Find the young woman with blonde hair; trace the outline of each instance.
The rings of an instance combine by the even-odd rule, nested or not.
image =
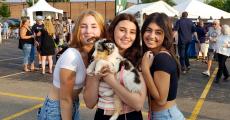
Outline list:
[[[49,72],[47,73],[52,73],[53,62],[52,55],[56,54],[55,53],[55,47],[53,37],[54,39],[54,34],[55,32],[54,27],[50,19],[46,19],[44,22],[44,30],[43,28],[39,34],[38,32],[38,36],[40,33],[41,38],[41,42],[40,49],[41,53],[42,67],[42,74],[45,74],[46,59],[48,59],[49,68]]]
[[[51,89],[44,103],[43,107],[39,110],[38,115],[38,120],[62,120],[60,119],[69,120],[79,120],[79,95],[85,83],[86,72],[86,68],[88,65],[88,52],[92,49],[94,41],[89,40],[90,38],[95,37],[104,37],[105,30],[104,25],[104,20],[102,16],[98,13],[94,11],[84,11],[78,18],[76,22],[76,28],[73,34],[73,39],[70,44],[70,48],[67,49],[60,57],[57,62],[54,70],[53,79],[53,84]]]

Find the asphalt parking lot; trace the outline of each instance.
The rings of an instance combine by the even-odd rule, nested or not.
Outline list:
[[[41,106],[44,99],[47,93],[52,82],[52,75],[48,74],[42,75],[40,71],[30,72],[26,73],[22,71],[22,51],[17,48],[18,40],[8,39],[10,40],[4,40],[2,44],[0,44],[0,119],[7,120],[36,120],[36,115],[37,109]],[[191,70],[186,74],[181,75],[178,92],[177,102],[179,107],[187,119],[196,120],[230,120],[230,82],[222,82],[222,81],[218,84],[213,83],[213,80],[217,71],[217,65],[215,62],[212,69],[212,75],[210,78],[202,75],[201,72],[206,69],[206,65],[200,61],[198,61],[191,59]],[[95,112],[95,110],[90,110],[84,106],[84,102],[81,97],[81,105],[80,110],[81,116],[81,120],[92,120]],[[143,115],[145,120],[147,119],[147,101],[143,110]],[[227,62],[228,69],[230,70],[230,58]]]

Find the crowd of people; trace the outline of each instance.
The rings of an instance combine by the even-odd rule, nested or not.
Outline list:
[[[224,77],[223,81],[228,81],[229,74],[225,63],[230,54],[230,27],[227,25],[220,26],[219,20],[214,20],[212,25],[207,31],[204,27],[203,21],[199,21],[196,27],[190,19],[187,18],[188,14],[187,12],[182,13],[182,17],[177,21],[173,28],[171,19],[165,13],[153,13],[146,17],[142,26],[140,29],[134,16],[130,14],[124,13],[118,15],[106,26],[104,19],[100,13],[90,10],[82,12],[75,22],[75,24],[69,19],[64,26],[62,21],[54,20],[49,16],[44,19],[39,15],[36,19],[36,24],[31,28],[29,27],[30,23],[29,19],[26,17],[22,19],[22,23],[20,27],[20,40],[22,44],[24,72],[35,71],[35,51],[37,51],[38,62],[42,74],[46,74],[46,61],[48,61],[48,73],[53,74],[53,83],[43,105],[38,111],[38,120],[73,120],[80,120],[79,105],[79,95],[83,90],[83,99],[87,107],[91,109],[97,107],[94,120],[109,120],[115,111],[115,104],[117,104],[113,96],[103,96],[103,93],[112,89],[122,102],[121,112],[118,116],[118,120],[142,120],[143,118],[141,113],[145,100],[148,99],[149,111],[149,119],[154,120],[185,120],[184,116],[177,106],[176,101],[178,82],[181,72],[185,74],[191,69],[189,61],[188,50],[189,44],[194,36],[198,46],[198,52],[201,52],[203,62],[207,62],[207,71],[203,72],[204,75],[210,76],[210,70],[215,54],[218,59],[219,69],[214,83],[219,83],[223,73]],[[86,75],[86,70],[92,56],[93,44],[97,39],[90,38],[107,38],[116,44],[119,54],[131,62],[138,71],[142,87],[141,91],[136,93],[128,91],[119,81],[122,81],[116,77],[116,73],[112,72],[107,65],[101,69],[100,74],[90,75]],[[53,72],[53,61],[52,57],[59,52],[64,44],[68,45],[68,49],[65,50],[58,59]],[[178,34],[178,43],[177,45],[179,60],[175,52],[174,39]]]
[[[190,66],[188,52],[189,46],[191,43],[191,39],[195,39],[197,47],[196,51],[197,55],[197,60],[201,59],[199,53],[201,53],[201,57],[202,61],[203,62],[207,64],[207,70],[201,73],[207,76],[210,76],[211,68],[214,59],[218,62],[219,66],[218,67],[219,69],[216,77],[214,82],[219,83],[222,73],[224,74],[224,78],[223,79],[224,81],[228,81],[229,73],[225,64],[226,61],[229,56],[230,52],[230,47],[229,25],[221,25],[220,21],[218,20],[213,20],[212,25],[206,28],[205,28],[203,20],[199,20],[196,26],[191,20],[187,18],[188,14],[187,12],[183,12],[182,15],[181,19],[179,19],[174,27],[174,31],[176,31],[174,35],[174,37],[177,32],[178,36],[178,51],[181,68],[182,73],[187,73],[191,67]]]
[[[28,17],[23,17],[21,21],[22,21],[19,30],[20,28],[19,34],[20,32],[20,39],[19,39],[22,45],[23,45],[21,49],[22,49],[24,57],[24,71],[26,72],[31,71],[35,71],[37,67],[38,68],[41,69],[41,73],[45,75],[46,71],[45,67],[48,66],[48,73],[51,74],[53,73],[53,56],[62,50],[62,46],[68,44],[71,39],[74,24],[69,18],[68,22],[63,22],[59,20],[53,20],[50,15],[45,18],[41,16],[37,16],[36,21],[36,22],[31,28],[30,25],[30,21]],[[38,67],[34,66],[35,55],[37,52],[38,63]],[[30,46],[26,48],[26,46]]]

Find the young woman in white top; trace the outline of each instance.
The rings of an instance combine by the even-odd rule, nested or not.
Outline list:
[[[90,38],[95,37],[104,37],[105,28],[104,27],[104,20],[102,16],[98,13],[94,11],[84,11],[78,18],[76,22],[76,28],[73,34],[73,39],[70,44],[70,48],[65,51],[58,60],[54,70],[53,79],[53,85],[50,91],[47,96],[43,106],[38,112],[38,120],[79,120],[79,95],[85,82],[86,70],[88,63],[88,52],[92,49],[94,41],[89,41]]]
[[[93,109],[97,103],[97,109],[94,120],[109,120],[115,109],[113,96],[105,97],[107,96],[102,96],[103,92],[107,91],[109,89],[113,89],[116,95],[120,98],[123,103],[122,110],[117,120],[143,120],[141,110],[143,106],[146,96],[146,88],[145,83],[141,75],[141,82],[142,88],[140,93],[132,93],[125,88],[116,78],[113,73],[109,72],[107,68],[102,69],[102,78],[99,76],[92,76],[94,77],[87,76],[86,82],[86,86],[84,90],[84,99],[87,107]],[[137,22],[134,16],[129,14],[121,14],[116,16],[110,25],[108,29],[108,38],[113,41],[114,41],[118,48],[121,55],[131,61],[137,68],[141,60],[141,56],[140,35],[139,36],[140,31]]]

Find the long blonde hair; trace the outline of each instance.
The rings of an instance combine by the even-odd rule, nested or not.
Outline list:
[[[52,36],[53,34],[54,36],[55,30],[54,26],[52,22],[52,21],[48,19],[49,20],[45,20],[44,23],[44,28],[47,30],[48,34]]]
[[[93,16],[98,24],[101,31],[101,36],[99,37],[105,37],[105,26],[104,19],[101,14],[95,11],[91,10],[87,10],[87,11],[82,12],[80,16],[77,18],[75,23],[76,23],[74,32],[73,33],[73,38],[70,44],[70,47],[77,48],[81,48],[83,46],[81,42],[81,40],[80,25],[84,17],[89,16]]]

